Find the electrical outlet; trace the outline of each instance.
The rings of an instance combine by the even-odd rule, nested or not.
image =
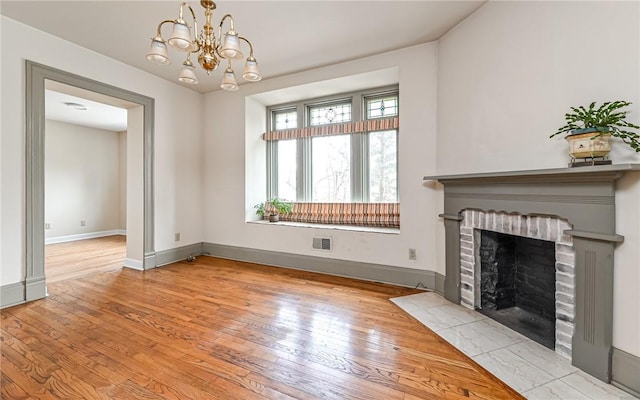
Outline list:
[[[86,222],[85,220],[81,220],[80,223],[81,226],[86,226]]]
[[[409,248],[409,260],[416,260],[416,249]]]
[[[49,223],[45,223],[45,229],[51,229],[51,224]]]
[[[180,242],[180,233],[178,232],[179,233],[175,233],[174,236],[174,241],[178,242],[179,240]]]

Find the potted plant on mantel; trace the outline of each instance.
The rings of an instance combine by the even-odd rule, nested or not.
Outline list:
[[[626,101],[604,102],[600,107],[596,107],[596,102],[592,102],[587,109],[583,106],[571,107],[572,112],[565,114],[566,124],[557,130],[551,137],[564,133],[569,133],[565,138],[569,143],[572,160],[569,166],[608,164],[612,163],[606,157],[610,151],[610,137],[618,137],[635,151],[640,153],[640,135],[627,129],[640,129],[640,127],[625,120],[628,111],[620,110],[632,104]],[[575,161],[579,158],[585,160],[581,162]],[[594,158],[601,158],[599,161]]]
[[[256,214],[260,216],[264,219],[268,219],[270,223],[271,222],[278,222],[280,215],[291,213],[293,209],[293,203],[277,198],[273,198],[267,202],[260,203],[255,205],[254,207],[256,210]]]

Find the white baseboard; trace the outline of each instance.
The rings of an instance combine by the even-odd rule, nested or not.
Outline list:
[[[126,236],[126,230],[120,229],[115,230],[111,230],[95,232],[86,233],[55,237],[45,239],[45,245],[59,243],[74,241],[96,238],[117,235],[122,235]]]

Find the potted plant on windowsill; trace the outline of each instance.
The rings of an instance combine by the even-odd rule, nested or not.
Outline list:
[[[267,215],[264,202],[263,202],[255,205],[254,207],[256,210],[256,215],[260,216],[262,220],[263,219],[267,219],[268,216]]]
[[[551,137],[564,133],[569,133],[564,137],[569,143],[572,160],[572,166],[576,166],[575,159],[579,158],[592,160],[588,165],[611,163],[611,160],[605,160],[611,148],[609,139],[613,136],[620,139],[635,151],[640,153],[640,135],[628,129],[640,129],[638,125],[625,121],[627,111],[621,109],[632,104],[626,101],[604,102],[600,107],[596,107],[596,102],[592,102],[587,109],[583,106],[571,107],[571,112],[565,114],[566,124],[557,130]],[[602,157],[604,161],[593,162],[593,158]]]
[[[260,203],[255,205],[254,208],[256,208],[256,214],[260,216],[264,219],[268,219],[270,223],[271,222],[279,222],[279,216],[282,215],[291,213],[293,209],[293,203],[277,198],[273,198],[265,203]]]

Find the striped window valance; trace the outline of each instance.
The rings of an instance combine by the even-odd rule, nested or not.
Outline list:
[[[349,134],[353,133],[364,132],[378,131],[396,129],[399,127],[399,117],[392,118],[384,118],[353,122],[291,129],[265,132],[262,138],[267,141],[293,139],[308,137]]]
[[[375,227],[400,228],[400,220],[399,203],[306,203],[298,202],[293,204],[293,208],[291,213],[280,216],[280,220],[289,221],[323,224],[331,224],[365,226]],[[266,213],[276,212],[270,203],[266,203]]]

